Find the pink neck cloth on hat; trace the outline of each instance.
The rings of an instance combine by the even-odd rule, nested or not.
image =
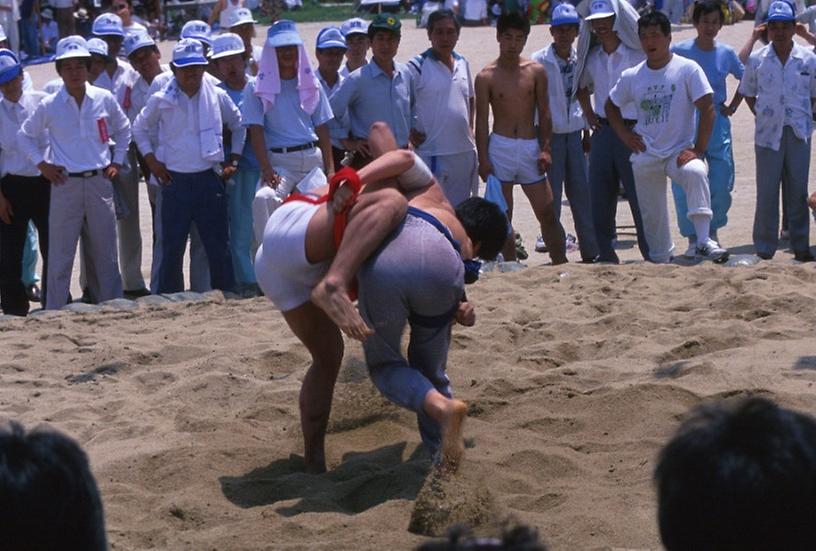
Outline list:
[[[281,89],[281,81],[275,48],[265,44],[260,60],[255,90],[255,95],[262,100],[264,112],[275,105],[275,100]],[[299,60],[298,58],[297,85],[301,108],[310,116],[315,110],[320,100],[320,85],[315,75],[303,45],[298,45]]]

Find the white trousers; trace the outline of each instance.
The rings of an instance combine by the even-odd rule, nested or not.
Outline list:
[[[706,166],[703,160],[695,159],[679,167],[677,165],[678,152],[668,157],[659,157],[647,152],[632,155],[631,162],[645,235],[648,243],[650,260],[657,263],[665,263],[670,261],[674,245],[672,241],[669,220],[667,196],[667,177],[679,184],[687,195],[688,217],[699,216],[712,216],[710,193]]]

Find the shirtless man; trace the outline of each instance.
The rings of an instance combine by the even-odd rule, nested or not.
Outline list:
[[[359,308],[364,319],[376,332],[362,343],[370,376],[379,390],[392,401],[415,412],[423,442],[442,470],[452,472],[457,469],[463,450],[461,432],[467,408],[463,402],[452,398],[450,381],[445,373],[453,321],[469,326],[475,323],[475,313],[464,293],[464,282],[474,282],[479,267],[468,261],[477,254],[484,260],[493,260],[506,240],[507,219],[496,204],[477,197],[466,199],[454,209],[428,167],[412,153],[400,152],[416,159],[411,168],[397,178],[401,186],[411,188],[406,193],[409,206],[406,218],[362,267],[358,276],[360,295]],[[397,149],[397,142],[387,126],[381,123],[374,126],[368,140],[375,155]],[[401,341],[406,324],[411,328],[407,359],[402,353]]]
[[[513,203],[513,186],[520,183],[541,227],[541,234],[554,264],[567,263],[564,235],[555,213],[552,191],[545,173],[551,163],[550,142],[552,127],[548,101],[547,76],[543,66],[531,60],[521,57],[530,29],[527,19],[514,12],[499,16],[497,23],[497,40],[499,44],[499,57],[480,72],[475,79],[476,107],[476,141],[479,163],[479,174],[485,180],[493,173],[502,183],[502,191],[508,206],[508,212],[512,221]],[[503,250],[505,260],[515,260],[515,245],[511,235]],[[492,135],[488,138],[488,119],[491,106],[493,110],[494,121]],[[534,120],[536,108],[539,115],[538,138]]]
[[[409,152],[391,152],[372,162],[358,173],[365,187],[348,213],[348,222],[342,243],[336,248],[333,233],[335,213],[343,211],[348,198],[344,191],[338,194],[332,204],[313,204],[303,201],[291,201],[278,208],[267,223],[264,238],[256,256],[255,269],[259,286],[281,312],[290,329],[307,348],[312,358],[312,363],[303,380],[300,396],[301,425],[304,436],[306,472],[324,472],[326,468],[324,446],[334,387],[343,356],[344,346],[341,330],[352,338],[362,340],[374,333],[365,323],[349,298],[348,291],[358,269],[405,216],[407,201],[400,192],[375,183],[405,172],[414,162]],[[316,197],[328,191],[327,187],[314,189]]]

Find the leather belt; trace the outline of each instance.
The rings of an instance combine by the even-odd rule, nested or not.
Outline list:
[[[68,173],[68,177],[83,178],[88,178],[93,177],[101,173],[101,170],[97,169],[93,169],[95,170],[91,170],[80,172],[76,172]]]
[[[318,143],[313,141],[307,143],[295,146],[290,147],[276,148],[269,148],[270,151],[274,153],[285,153],[301,151],[317,147]]]
[[[637,122],[636,120],[628,119],[623,119],[625,125],[630,128],[635,126]],[[609,126],[609,121],[607,118],[599,117],[598,118],[600,125],[605,126]]]

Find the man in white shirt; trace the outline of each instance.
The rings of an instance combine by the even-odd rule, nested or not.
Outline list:
[[[688,216],[698,236],[709,236],[712,215],[710,193],[704,156],[714,123],[713,91],[701,67],[695,62],[671,52],[671,23],[663,12],[651,11],[638,20],[639,36],[648,60],[624,71],[606,101],[606,113],[611,125],[620,138],[633,153],[631,160],[651,262],[669,263],[674,246],[671,237],[666,193],[667,177],[678,183],[686,193],[688,204]],[[729,254],[710,238],[700,238],[696,247],[696,257],[721,262],[727,260]],[[620,106],[637,105],[637,122],[633,130],[625,124]],[[695,115],[700,116],[695,138]]]
[[[111,93],[86,83],[90,55],[82,38],[77,35],[59,40],[55,68],[65,83],[58,92],[45,98],[23,124],[20,136],[21,146],[31,161],[52,184],[49,220],[49,261],[47,309],[59,309],[68,301],[73,261],[79,236],[83,234],[90,263],[88,267],[88,283],[90,298],[95,303],[123,296],[117,261],[115,215],[111,180],[116,177],[124,161],[130,139],[130,126],[126,116]],[[43,136],[48,136],[48,148],[44,156],[39,144]],[[112,138],[114,144],[112,153],[109,143]]]
[[[589,135],[580,105],[575,96],[577,85],[577,54],[573,46],[579,30],[580,21],[577,11],[570,3],[557,5],[553,11],[550,29],[554,42],[548,47],[533,54],[532,58],[544,66],[548,75],[548,91],[553,130],[551,141],[552,161],[548,174],[553,194],[553,207],[560,222],[562,191],[566,193],[572,213],[582,261],[588,263],[594,262],[599,253],[592,218],[592,209],[584,141]],[[536,243],[536,250],[541,251],[543,243]]]
[[[142,242],[139,209],[139,182],[140,178],[136,150],[133,146],[128,150],[127,161],[114,183],[125,205],[125,212],[117,221],[120,267],[125,297],[134,298],[148,294],[141,271],[142,257]],[[108,44],[108,61],[105,69],[92,84],[110,91],[116,98],[125,113],[132,112],[132,95],[133,85],[140,75],[125,61],[118,58],[125,36],[122,20],[118,15],[107,13],[95,18],[92,29],[94,34]]]
[[[644,259],[649,259],[648,245],[645,238],[629,156],[631,152],[616,134],[605,117],[604,106],[609,93],[624,70],[634,66],[644,60],[643,51],[623,42],[615,29],[619,19],[611,0],[592,0],[586,19],[600,43],[588,52],[583,72],[579,77],[578,99],[588,124],[592,132],[588,176],[591,193],[593,220],[599,252],[599,262],[619,263],[619,259],[614,249],[614,242],[616,238],[616,215],[619,189],[622,183],[629,204],[637,235],[638,246]],[[637,110],[634,105],[624,105],[622,111],[626,124],[634,126]],[[632,9],[624,0],[617,3],[619,9]],[[590,102],[590,93],[594,90],[594,107]]]
[[[46,94],[25,89],[22,67],[16,55],[8,49],[1,49],[0,54],[0,164],[3,173],[0,182],[0,302],[4,314],[26,316],[29,310],[29,298],[23,280],[23,260],[30,220],[36,226],[43,257],[43,279],[47,278],[48,266],[48,217],[50,197],[50,184],[20,148],[18,136],[20,125],[35,108]],[[38,144],[43,153],[48,143],[43,137]],[[43,285],[41,299],[46,295],[47,285]]]
[[[417,152],[431,169],[450,203],[455,206],[478,193],[478,163],[473,132],[475,94],[469,65],[466,59],[454,51],[460,33],[460,24],[451,10],[437,10],[428,17],[427,31],[432,47],[410,60],[408,66],[412,73],[412,93],[414,98],[415,116],[411,137]]]
[[[767,25],[769,44],[750,56],[739,89],[756,118],[755,140],[757,197],[753,231],[753,241],[758,256],[765,259],[773,258],[778,246],[780,181],[784,181],[782,195],[787,214],[791,246],[796,260],[804,262],[814,260],[809,245],[809,220],[806,203],[811,150],[812,119],[813,103],[816,98],[816,56],[808,49],[796,44],[793,40],[796,29],[793,11],[785,1],[774,1],[768,9]]]
[[[174,47],[172,66],[175,77],[150,99],[134,123],[134,137],[152,175],[162,186],[161,214],[162,256],[159,272],[159,293],[181,292],[184,288],[182,265],[184,251],[192,222],[196,223],[208,257],[212,287],[226,291],[234,288],[234,276],[229,248],[226,197],[223,180],[230,178],[237,168],[246,133],[242,126],[238,109],[226,93],[202,78],[207,63],[200,41],[182,38]],[[228,127],[232,134],[230,161],[224,164],[223,127]]]

